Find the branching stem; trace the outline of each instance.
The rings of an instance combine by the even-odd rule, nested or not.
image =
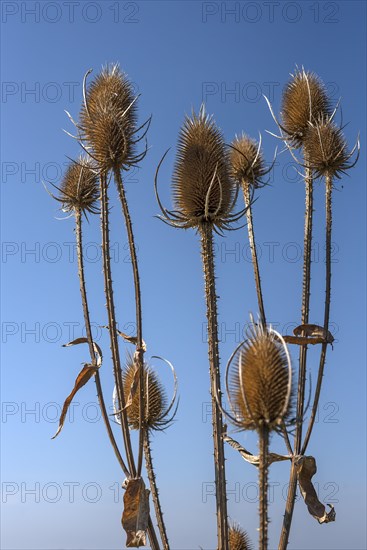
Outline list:
[[[305,191],[306,195],[305,210],[304,245],[303,279],[302,300],[301,324],[307,324],[309,320],[310,296],[311,272],[311,254],[312,238],[313,216],[313,186],[312,169],[306,166],[310,163],[305,155],[306,174],[305,175]],[[295,456],[299,455],[301,448],[304,407],[306,376],[307,346],[303,344],[300,348],[298,385],[297,396],[297,419],[294,448],[294,452]],[[297,476],[295,466],[295,461],[293,458],[291,467],[289,485],[282,529],[278,550],[284,550],[287,548],[291,526],[295,501],[297,486]]]
[[[269,439],[269,429],[264,423],[259,430],[259,509],[260,526],[259,533],[259,550],[267,550],[268,546],[268,461]]]

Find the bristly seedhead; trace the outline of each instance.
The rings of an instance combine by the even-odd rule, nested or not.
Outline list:
[[[297,69],[290,81],[286,86],[283,94],[281,114],[282,114],[282,127],[286,134],[286,138],[294,148],[298,148],[302,146],[309,126],[309,122],[313,123],[322,116],[329,116],[331,112],[330,101],[325,86],[316,74]]]
[[[280,335],[271,329],[263,328],[262,325],[253,326],[251,335],[240,348],[234,359],[234,367],[231,379],[230,396],[232,404],[236,412],[238,423],[244,429],[259,429],[265,424],[270,430],[276,429],[289,414],[291,391],[291,368],[289,355],[285,344]]]
[[[327,175],[332,177],[340,178],[346,171],[354,166],[358,159],[358,152],[356,160],[352,163],[348,162],[358,146],[359,153],[359,141],[351,152],[348,149],[346,141],[341,128],[337,127],[329,118],[322,117],[316,123],[310,124],[304,142],[304,149],[308,157],[310,165],[313,169],[316,177],[323,177]]]
[[[157,374],[145,362],[144,367],[145,391],[145,398],[146,408],[142,426],[153,430],[157,429],[161,430],[164,427],[167,408],[167,396],[164,388],[159,379]],[[127,415],[129,424],[132,429],[139,429],[140,405],[140,385],[139,380],[136,380],[136,366],[131,356],[129,355],[123,372],[123,381],[125,401],[128,402],[132,395],[132,402],[127,408]],[[132,393],[132,389],[136,383],[138,384]]]
[[[70,162],[63,179],[60,189],[60,195],[58,199],[62,204],[64,212],[70,212],[76,210],[80,210],[85,213],[98,213],[97,203],[99,196],[99,192],[97,172],[94,168],[92,163],[87,157],[81,157],[76,161]]]
[[[229,546],[229,550],[253,550],[253,547],[247,534],[246,531],[241,528],[238,524],[234,523],[229,527],[228,538]]]
[[[194,227],[204,223],[210,223],[222,228],[227,223],[233,203],[234,189],[229,173],[228,155],[222,134],[215,124],[213,118],[207,115],[203,106],[197,116],[194,112],[191,117],[186,117],[178,139],[177,154],[173,178],[173,195],[177,217],[186,222],[185,227]]]
[[[137,130],[136,126],[137,118],[136,97],[131,83],[126,74],[121,71],[118,65],[106,66],[89,86],[85,94],[85,100],[80,113],[80,123],[79,128],[81,135],[81,140],[103,171],[107,171],[111,169],[128,169],[136,160],[134,134]]]
[[[268,171],[265,166],[263,155],[261,148],[261,143],[258,143],[253,139],[243,133],[240,137],[235,137],[230,147],[230,169],[232,178],[240,184],[249,184],[256,188],[263,185],[262,178]]]

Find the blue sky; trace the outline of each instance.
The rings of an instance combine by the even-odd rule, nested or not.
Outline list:
[[[158,213],[153,187],[154,172],[163,152],[175,143],[184,115],[204,102],[229,141],[243,130],[255,138],[262,131],[265,158],[271,160],[276,143],[264,130],[275,128],[262,95],[269,95],[278,113],[283,87],[296,64],[320,74],[335,101],[341,96],[346,137],[352,146],[359,130],[363,147],[359,164],[337,184],[334,195],[333,264],[331,323],[337,341],[328,358],[318,421],[308,450],[318,462],[317,482],[321,501],[335,503],[337,522],[320,527],[308,513],[302,501],[297,504],[289,548],[293,550],[319,549],[348,550],[366,549],[365,518],[365,234],[366,205],[365,182],[365,70],[366,8],[364,2],[105,2],[2,2],[2,380],[2,547],[7,550],[76,549],[123,549],[125,538],[120,524],[122,492],[117,489],[123,480],[98,415],[94,383],[82,389],[60,437],[51,442],[60,408],[88,351],[60,346],[82,332],[82,317],[73,244],[73,221],[54,219],[62,216],[42,185],[42,180],[59,183],[67,158],[79,154],[78,146],[62,130],[71,128],[63,109],[77,115],[81,100],[81,81],[86,70],[93,67],[95,75],[106,62],[119,62],[141,94],[138,113],[141,121],[154,114],[149,136],[150,150],[140,169],[125,177],[138,248],[143,288],[144,338],[148,344],[148,355],[162,355],[174,363],[179,379],[181,401],[176,423],[164,434],[153,436],[153,452],[172,549],[216,548],[214,497],[210,494],[213,475],[210,419],[207,415],[209,394],[204,298],[198,236],[193,232],[170,229],[153,217]],[[270,186],[260,191],[254,210],[267,317],[280,332],[288,332],[299,323],[301,279],[304,189],[288,155],[279,156]],[[250,313],[258,311],[245,229],[216,240],[222,365],[240,341]],[[106,399],[113,393],[112,372],[106,336],[97,326],[106,324],[99,247],[99,221],[95,217],[85,229],[88,289],[95,335],[106,354],[101,373]],[[247,529],[252,540],[257,543],[256,471],[228,447],[226,451],[230,517]],[[113,272],[120,327],[131,332],[134,314],[131,273],[119,207],[115,195],[112,213]],[[315,232],[311,321],[322,324],[324,289],[324,183],[317,182],[315,192]],[[277,546],[288,476],[288,464],[275,464],[271,470],[270,548]],[[161,198],[169,205],[174,148],[160,172]],[[237,437],[255,453],[256,437],[248,433]],[[310,370],[315,384],[318,354],[310,352]],[[158,365],[169,392],[172,384],[163,366]],[[273,437],[273,448],[283,452],[283,442]],[[297,367],[297,354],[292,350],[293,366]]]

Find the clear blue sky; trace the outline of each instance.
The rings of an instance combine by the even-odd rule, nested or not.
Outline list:
[[[126,183],[138,246],[142,278],[145,338],[149,355],[163,355],[175,364],[179,378],[181,402],[175,425],[154,437],[153,452],[172,549],[215,548],[214,497],[209,494],[213,477],[210,419],[206,415],[209,393],[203,284],[197,235],[169,228],[153,217],[158,211],[153,192],[154,171],[165,149],[174,145],[184,114],[204,101],[228,140],[243,130],[254,137],[263,132],[265,157],[270,161],[276,141],[264,131],[275,129],[262,94],[270,95],[278,112],[282,88],[297,63],[321,75],[335,100],[341,95],[346,136],[351,146],[361,130],[362,153],[358,166],[338,183],[334,194],[334,252],[331,321],[337,342],[328,356],[319,416],[309,450],[318,460],[317,482],[321,501],[335,503],[337,522],[320,527],[300,501],[297,505],[289,549],[365,550],[365,296],[365,237],[366,201],[365,164],[365,68],[366,4],[362,2],[120,2],[109,0],[101,2],[2,2],[2,323],[2,547],[7,550],[76,549],[123,549],[125,539],[120,523],[122,494],[115,492],[123,480],[96,410],[95,384],[89,383],[76,398],[73,417],[69,417],[61,435],[52,442],[57,414],[89,350],[61,348],[61,344],[82,333],[82,316],[73,246],[73,220],[60,221],[56,203],[45,193],[41,179],[59,183],[66,156],[77,156],[78,146],[61,131],[71,128],[63,109],[77,115],[81,99],[81,81],[86,70],[93,67],[95,75],[105,62],[118,61],[140,91],[140,121],[154,114],[149,137],[150,150],[139,171],[129,175]],[[271,187],[261,190],[254,212],[268,320],[283,333],[299,324],[304,188],[291,165],[291,158],[284,153],[275,169]],[[239,341],[250,312],[257,309],[245,229],[217,241],[217,263],[222,365]],[[229,515],[243,526],[257,545],[256,471],[228,448]],[[113,268],[119,323],[127,331],[133,331],[132,283],[118,201],[112,211]],[[96,326],[106,324],[99,249],[99,222],[96,217],[86,229],[87,275],[92,318]],[[311,322],[322,323],[324,288],[324,226],[323,183],[315,184],[315,256]],[[271,467],[272,498],[270,534],[271,548],[276,548],[283,511],[288,464],[277,464]],[[107,400],[113,391],[112,376],[107,337],[96,330],[96,337],[106,352],[101,374]],[[161,196],[167,205],[170,201],[169,185],[174,156],[172,151],[161,172]],[[251,435],[238,437],[254,453],[257,439]],[[317,354],[311,353],[310,368],[315,386]],[[283,452],[282,441],[273,438],[273,448]],[[297,354],[293,351],[293,364],[297,368]]]

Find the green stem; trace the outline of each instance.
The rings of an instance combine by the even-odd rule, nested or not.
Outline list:
[[[215,473],[218,546],[219,550],[228,550],[228,528],[227,505],[224,447],[223,437],[223,424],[221,411],[217,402],[217,398],[221,403],[220,371],[219,360],[217,314],[217,298],[215,284],[215,274],[213,244],[213,232],[211,224],[207,223],[203,223],[200,227],[203,265],[205,282],[205,290],[207,311],[208,331],[208,345],[210,372],[210,377],[212,408],[212,420],[214,447],[214,461]]]
[[[128,239],[133,273],[135,296],[136,320],[137,339],[135,359],[139,370],[140,406],[139,429],[139,450],[137,466],[137,475],[141,476],[143,457],[144,435],[145,429],[143,424],[143,420],[145,408],[145,388],[144,365],[144,352],[142,332],[142,315],[141,294],[139,270],[134,237],[131,219],[123,183],[120,170],[116,167],[114,174],[122,207]]]
[[[312,238],[313,216],[313,187],[312,170],[307,166],[305,180],[306,199],[305,210],[304,247],[303,280],[302,301],[301,324],[307,324],[309,320],[310,294],[311,274],[311,254]],[[300,347],[298,384],[297,397],[297,419],[294,448],[294,455],[299,455],[301,448],[305,390],[306,380],[306,371],[307,349],[306,345]],[[295,461],[292,460],[287,498],[282,530],[279,543],[278,550],[284,550],[287,548],[293,515],[297,486],[297,477],[295,465]],[[308,160],[305,155],[305,164],[308,165]]]
[[[156,478],[154,470],[151,452],[151,448],[149,432],[150,431],[146,430],[144,438],[144,451],[146,464],[146,468],[151,490],[153,503],[154,505],[157,522],[164,550],[169,550],[169,545],[163,514],[159,497],[159,493],[156,482]]]
[[[84,270],[84,265],[82,243],[82,217],[80,208],[75,210],[76,232],[78,266],[78,270],[80,289],[85,325],[92,365],[96,365],[96,359],[93,345],[93,341],[90,320],[89,310],[87,298]],[[117,459],[125,475],[129,475],[128,469],[122,457],[113,434],[112,429],[105,405],[99,372],[97,370],[95,377],[96,389],[102,415],[109,438]]]
[[[269,439],[269,428],[264,424],[259,430],[259,457],[260,461],[259,466],[259,515],[260,519],[259,540],[259,550],[267,550],[268,546],[268,461]]]
[[[250,192],[250,183],[243,181],[242,185],[243,189],[245,204],[247,208],[246,212],[249,241],[252,257],[252,261],[254,272],[255,283],[256,287],[258,304],[260,316],[260,320],[263,327],[267,326],[266,325],[266,319],[262,291],[259,267],[256,246],[252,212]]]

